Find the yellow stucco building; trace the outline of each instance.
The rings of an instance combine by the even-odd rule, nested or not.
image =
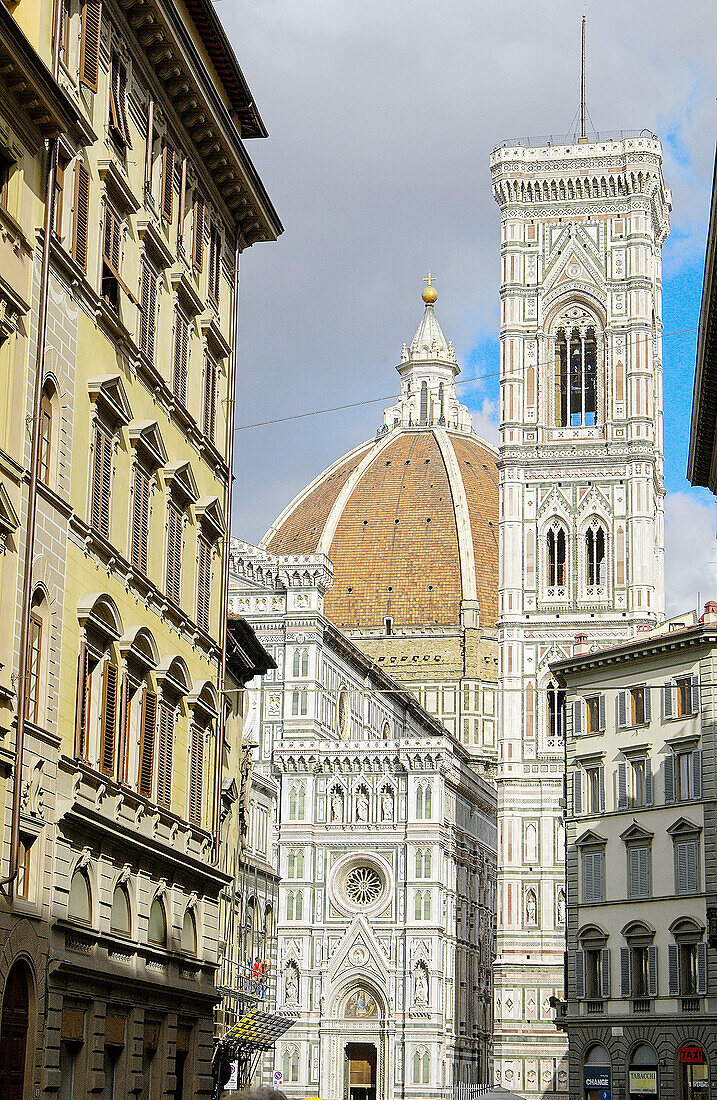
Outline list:
[[[1,526],[15,559],[3,558],[2,756],[7,774],[4,876],[11,880],[0,906],[2,1017],[0,1024],[0,1093],[3,1097],[196,1096],[209,1093],[217,964],[219,895],[229,879],[218,865],[226,637],[225,619],[237,286],[240,253],[254,242],[276,239],[282,228],[245,149],[245,140],[267,133],[209,0],[172,4],[161,0],[61,0],[53,27],[53,4],[24,2],[0,23],[25,41],[55,105],[31,149],[9,156],[0,223],[13,216],[13,195],[25,221],[18,248],[27,279],[15,293],[24,316],[0,348],[0,365],[14,386],[3,387]],[[52,201],[47,234],[42,231],[47,183]],[[20,551],[30,540],[29,569],[23,574]]]

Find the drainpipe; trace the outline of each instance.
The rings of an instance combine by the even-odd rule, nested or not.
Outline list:
[[[31,444],[30,474],[22,588],[22,601],[18,679],[17,712],[11,827],[9,876],[0,880],[0,888],[7,886],[9,897],[13,895],[13,885],[18,874],[25,728],[25,714],[27,703],[27,650],[33,586],[33,563],[35,544],[38,477],[37,472],[41,439],[39,431],[47,324],[47,307],[49,291],[49,264],[52,228],[54,217],[54,198],[58,144],[58,138],[52,138],[48,144],[48,157],[43,234],[43,247],[38,316],[38,333],[35,370]],[[52,69],[53,78],[57,80],[59,68],[59,45],[62,11],[62,4],[57,2],[54,26]]]
[[[226,527],[220,607],[221,626],[220,641],[221,648],[219,676],[219,695],[220,701],[215,768],[215,795],[212,827],[213,837],[213,860],[215,864],[219,861],[220,844],[223,753],[226,723],[226,676],[228,633],[228,600],[232,513],[235,399],[236,367],[238,355],[238,317],[240,237],[237,231],[235,242],[235,264],[233,296],[230,327],[233,340],[233,345],[229,371],[227,407],[227,451],[228,473]]]

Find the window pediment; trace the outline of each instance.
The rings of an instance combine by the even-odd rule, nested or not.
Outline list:
[[[142,214],[137,216],[135,223],[138,238],[143,244],[147,258],[152,265],[159,270],[170,268],[174,260],[173,254],[159,227],[153,217]]]
[[[577,846],[582,848],[587,847],[605,847],[607,843],[607,838],[600,835],[592,830],[588,830],[577,839],[576,844]]]
[[[636,822],[633,822],[629,827],[620,834],[620,837],[625,843],[650,842],[654,839],[654,833],[647,830]]]
[[[15,510],[11,501],[5,485],[0,482],[0,539],[6,536],[19,528],[20,524],[20,520]]]
[[[216,540],[224,535],[226,527],[223,511],[217,497],[205,497],[197,500],[194,508],[197,519],[207,531]]]
[[[128,180],[112,158],[98,160],[98,171],[100,178],[103,182],[108,195],[117,205],[122,213],[135,213],[139,208],[139,202],[133,192]]]
[[[112,641],[116,641],[123,635],[123,627],[121,617],[113,600],[104,593],[90,593],[80,600],[77,607],[78,620],[87,629],[92,628],[103,637]]]
[[[90,399],[107,414],[116,424],[125,425],[132,421],[133,416],[120,375],[105,375],[89,381],[88,388]]]
[[[220,360],[227,359],[231,353],[231,347],[220,330],[213,312],[205,312],[199,319],[199,325],[200,331],[205,338],[210,352],[216,358]]]
[[[143,452],[144,456],[150,459],[153,467],[158,468],[165,465],[168,457],[158,425],[156,421],[146,421],[133,420],[128,427],[128,434],[131,442],[137,450]]]
[[[191,467],[188,462],[167,464],[164,469],[164,477],[167,487],[187,503],[195,503],[198,498],[198,488]]]
[[[191,317],[195,317],[204,311],[204,302],[195,288],[185,269],[184,264],[175,265],[169,273],[169,278],[173,289],[176,294],[180,304],[186,313]]]
[[[702,831],[702,826],[690,821],[683,817],[667,828],[667,832],[675,839],[689,838],[698,837]]]

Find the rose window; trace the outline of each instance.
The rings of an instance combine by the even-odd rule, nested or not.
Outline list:
[[[345,892],[350,901],[357,905],[370,905],[377,901],[383,889],[382,879],[375,869],[365,866],[359,866],[351,869],[346,876],[345,883]]]

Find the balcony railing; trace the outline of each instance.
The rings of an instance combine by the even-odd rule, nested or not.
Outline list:
[[[682,1012],[698,1014],[700,1010],[700,997],[683,997],[681,1003]]]
[[[650,1013],[652,1010],[652,1001],[648,998],[633,999],[632,1005],[634,1014],[641,1014]]]
[[[602,1000],[587,1000],[587,1014],[602,1014],[604,1011],[604,1004]]]

